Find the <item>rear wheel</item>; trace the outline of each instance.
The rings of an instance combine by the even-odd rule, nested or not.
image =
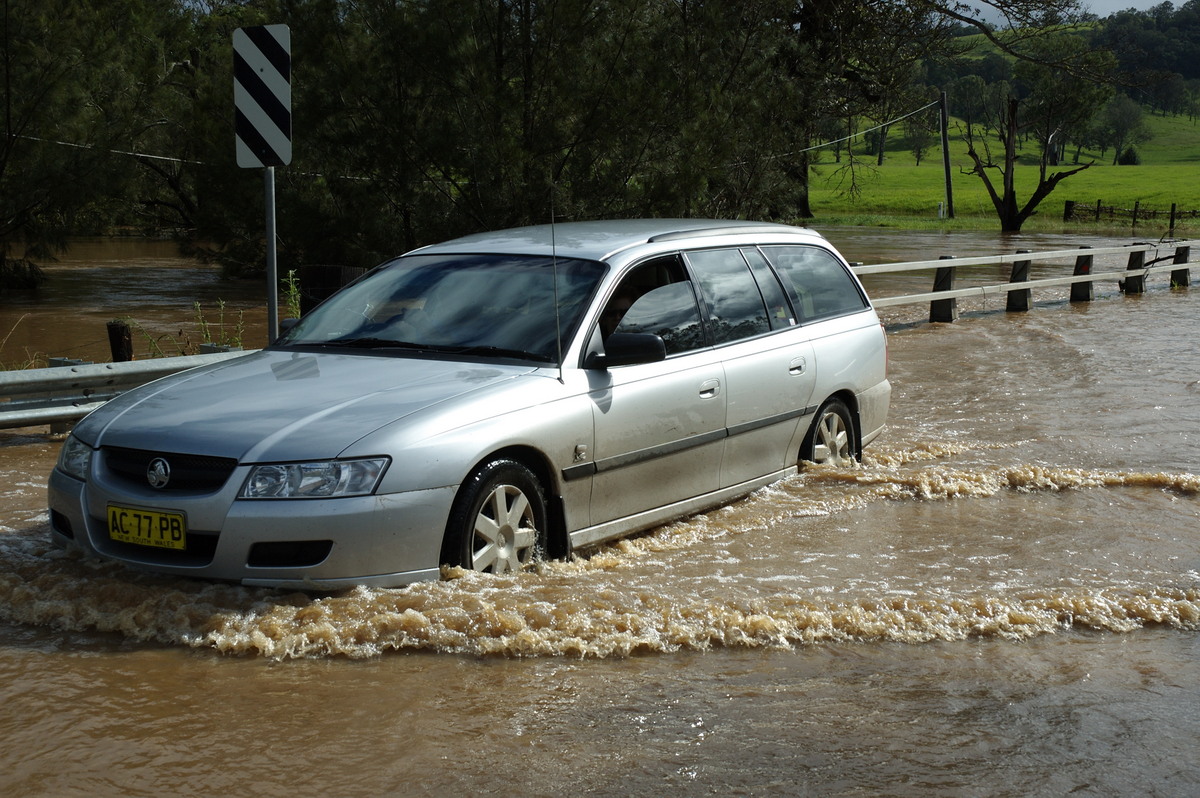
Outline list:
[[[824,404],[818,412],[813,424],[804,441],[801,452],[801,459],[818,464],[848,467],[855,463],[855,440],[853,415],[849,409],[841,400],[831,399]]]
[[[514,460],[496,459],[477,469],[465,482],[456,499],[449,519],[444,556],[446,561],[472,570],[499,574],[519,571],[546,549],[547,505],[541,485],[529,469]]]

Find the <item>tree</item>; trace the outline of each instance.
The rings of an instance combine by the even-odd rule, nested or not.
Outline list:
[[[1089,167],[1090,163],[1076,168],[1051,174],[1048,170],[1048,158],[1044,150],[1041,161],[1038,184],[1024,204],[1019,203],[1015,186],[1015,177],[1017,162],[1017,141],[1020,128],[1018,117],[1019,100],[1010,97],[1000,120],[1002,152],[999,162],[994,159],[987,139],[977,140],[969,127],[963,135],[968,145],[968,154],[974,167],[965,173],[977,175],[983,183],[997,213],[1003,232],[1019,232],[1025,221],[1062,180]],[[999,188],[990,176],[994,172],[1000,176]],[[982,145],[982,153],[977,145]]]
[[[307,91],[294,95],[295,128],[306,143],[284,175],[290,206],[280,208],[281,261],[372,264],[395,252],[464,232],[568,218],[650,215],[767,216],[774,208],[787,213],[790,184],[779,154],[787,145],[780,119],[793,108],[782,100],[788,88],[771,67],[782,31],[776,0],[733,4],[687,0],[668,4],[643,0],[447,0],[437,3],[399,3],[383,0],[338,4],[323,0],[295,0],[287,5],[295,50],[322,52],[321,70],[293,70]],[[233,240],[231,217],[226,232],[209,235],[211,241]]]
[[[918,115],[906,118],[903,123],[905,134],[909,149],[915,160],[916,165],[920,165],[929,149],[934,146],[936,138],[936,124],[932,126],[927,118]]]
[[[1017,233],[1028,218],[1062,180],[1087,168],[1089,164],[1065,171],[1051,172],[1050,167],[1057,166],[1067,142],[1084,138],[1097,108],[1111,95],[1111,88],[1090,78],[1112,68],[1113,60],[1110,54],[1090,49],[1084,39],[1068,32],[1037,41],[1026,42],[1023,48],[1024,59],[1014,68],[1015,91],[989,112],[999,153],[993,156],[992,137],[969,124],[964,127],[964,135],[973,167],[966,173],[975,175],[983,182],[995,209],[1003,231]],[[1018,164],[1018,144],[1020,136],[1032,136],[1040,150],[1038,184],[1023,204],[1017,199],[1015,175]]]
[[[1121,92],[1111,98],[1103,107],[1095,122],[1093,137],[1102,148],[1102,153],[1111,147],[1114,151],[1113,165],[1117,165],[1118,158],[1128,146],[1144,142],[1149,136],[1144,124],[1142,106]]]
[[[1061,62],[1053,65],[1047,57],[1041,63],[1029,61],[1019,63],[1014,72],[1023,102],[1022,116],[1025,128],[1037,139],[1044,163],[1056,167],[1068,142],[1083,138],[1092,119],[1114,92],[1109,85],[1086,79],[1083,75],[1100,73],[1115,66],[1110,54],[1089,49],[1083,38],[1067,33],[1041,44],[1035,50],[1051,53]],[[1064,55],[1069,55],[1071,60],[1063,62]]]
[[[965,47],[955,37],[955,25],[942,14],[937,3],[890,0],[868,4],[850,0],[805,0],[791,4],[779,57],[782,69],[791,83],[791,117],[786,126],[799,151],[791,169],[803,217],[812,216],[806,195],[812,157],[810,147],[823,139],[822,130],[831,119],[841,120],[839,138],[856,134],[859,118],[868,117],[886,123],[901,109],[908,110],[920,100],[910,92],[920,64],[935,53],[960,53]],[[839,166],[830,176],[850,196],[858,193],[871,169],[856,153],[854,139],[848,139],[838,157]],[[880,129],[873,154],[877,162],[888,131]]]
[[[311,262],[370,266],[393,253],[464,232],[565,218],[659,215],[747,216],[790,219],[811,215],[807,192],[819,142],[896,118],[923,101],[923,62],[952,59],[965,48],[964,26],[982,32],[1005,53],[975,65],[989,74],[1005,74],[1008,57],[1062,64],[1061,53],[1029,47],[1044,32],[1024,25],[1072,11],[1074,0],[994,0],[982,4],[1006,12],[1017,27],[997,32],[975,7],[952,0],[749,0],[733,3],[704,0],[109,0],[103,3],[4,1],[5,136],[0,157],[0,241],[5,257],[18,240],[30,248],[16,259],[51,249],[82,222],[176,230],[193,253],[222,263],[233,275],[261,272],[263,259],[261,175],[234,165],[231,36],[236,27],[285,21],[293,40],[293,164],[278,170],[278,253],[281,270]],[[854,194],[872,172],[858,141],[841,144],[833,177]],[[1022,113],[1049,131],[1031,101]],[[967,113],[979,126],[988,121],[983,110]],[[963,103],[986,93],[966,86]],[[878,130],[876,160],[889,132]]]
[[[86,217],[112,218],[135,170],[127,156],[114,157],[114,151],[129,151],[156,119],[148,109],[157,85],[158,41],[154,26],[169,24],[173,16],[142,0],[116,0],[106,3],[78,3],[67,0],[4,0],[0,81],[3,97],[0,108],[0,286],[37,283],[36,262],[51,258],[65,247],[66,236],[83,224]]]

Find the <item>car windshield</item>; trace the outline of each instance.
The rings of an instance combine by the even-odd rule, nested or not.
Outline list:
[[[416,255],[397,259],[336,294],[304,318],[276,343],[281,346],[325,346],[404,351],[430,351],[440,353],[557,362],[560,349],[555,332],[561,330],[563,348],[574,330],[605,267],[599,262],[543,256],[483,255]]]

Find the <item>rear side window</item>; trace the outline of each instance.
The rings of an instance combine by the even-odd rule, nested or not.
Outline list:
[[[707,319],[713,338],[713,343],[717,345],[750,337],[771,331],[771,323],[762,295],[745,259],[738,249],[689,252],[686,257],[691,265],[707,306]]]
[[[772,328],[777,329],[792,326],[796,323],[788,307],[788,301],[776,276],[761,252],[756,249],[743,248],[741,251],[751,268],[768,309]]]
[[[834,255],[819,247],[795,246],[768,246],[761,249],[775,267],[793,304],[802,321],[810,321],[860,311],[867,307],[867,301],[850,272]]]

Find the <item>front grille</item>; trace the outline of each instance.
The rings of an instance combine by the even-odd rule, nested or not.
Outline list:
[[[163,491],[216,491],[223,486],[237,465],[237,459],[198,455],[172,453],[116,447],[105,447],[103,451],[105,467],[112,476],[140,487],[148,485],[147,472],[151,462],[156,458],[162,458],[168,462],[170,469],[170,479]]]

